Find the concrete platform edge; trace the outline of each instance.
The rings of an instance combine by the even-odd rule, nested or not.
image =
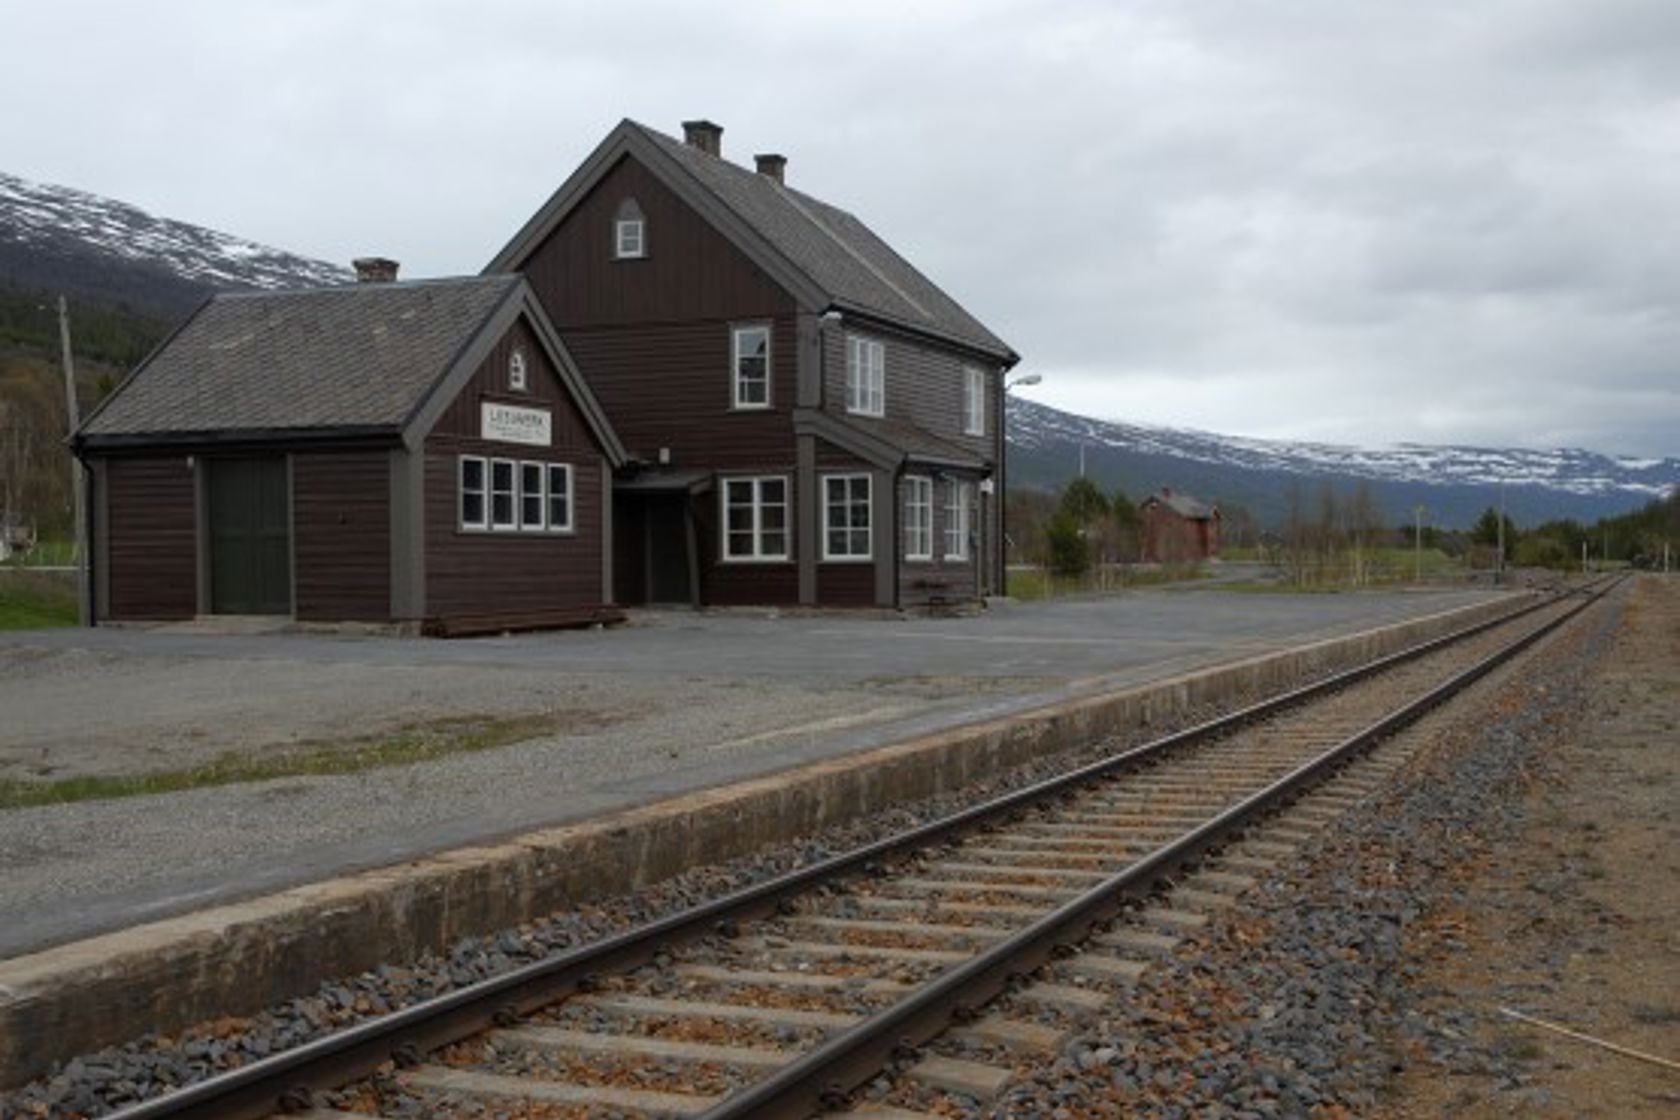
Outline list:
[[[52,1062],[154,1032],[169,1033],[210,1018],[245,1014],[313,991],[325,981],[445,948],[462,937],[492,932],[808,834],[902,802],[945,793],[1029,760],[1111,732],[1171,718],[1190,708],[1383,655],[1510,608],[1504,598],[947,731],[726,786],[702,790],[637,808],[217,907],[0,961],[0,1088],[11,1088],[47,1071]]]

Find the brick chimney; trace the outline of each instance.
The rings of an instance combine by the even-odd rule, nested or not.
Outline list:
[[[767,153],[755,155],[756,170],[760,174],[768,177],[780,184],[785,184],[785,169],[787,161],[786,157],[780,154]]]
[[[389,283],[396,281],[399,265],[397,261],[380,257],[355,258],[352,263],[356,273],[358,283]]]
[[[702,119],[683,122],[685,143],[715,157],[721,157],[721,137],[723,130],[721,126],[707,120]]]

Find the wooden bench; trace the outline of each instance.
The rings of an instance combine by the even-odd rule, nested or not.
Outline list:
[[[427,619],[422,626],[422,633],[427,636],[445,638],[477,636],[513,632],[587,627],[597,625],[615,625],[624,622],[627,616],[616,606],[598,605],[593,606],[524,611],[507,611],[449,615]]]

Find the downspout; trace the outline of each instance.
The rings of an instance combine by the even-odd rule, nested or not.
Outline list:
[[[997,528],[994,555],[995,566],[992,581],[992,594],[1007,597],[1006,541],[1007,537],[1006,504],[1007,483],[1006,472],[1007,447],[1006,428],[1007,390],[1006,385],[1007,369],[1000,368],[996,374],[997,420],[997,457],[995,495]]]
[[[902,478],[907,468],[907,457],[901,457],[892,477],[891,507],[894,526],[892,564],[893,610],[902,610],[902,576],[901,567],[904,548],[899,538],[899,531],[901,527],[900,508],[898,498],[901,492]]]

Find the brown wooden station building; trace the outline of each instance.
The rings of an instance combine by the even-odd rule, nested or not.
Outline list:
[[[353,287],[213,297],[84,423],[75,444],[90,473],[96,619],[268,613],[308,620],[415,621],[444,632],[607,618],[612,606],[651,603],[911,607],[975,600],[1002,587],[1003,377],[1018,355],[852,216],[787,186],[784,158],[762,154],[751,171],[722,159],[720,127],[689,121],[682,142],[627,120],[612,131],[478,278],[396,283],[394,263],[380,261]]]

